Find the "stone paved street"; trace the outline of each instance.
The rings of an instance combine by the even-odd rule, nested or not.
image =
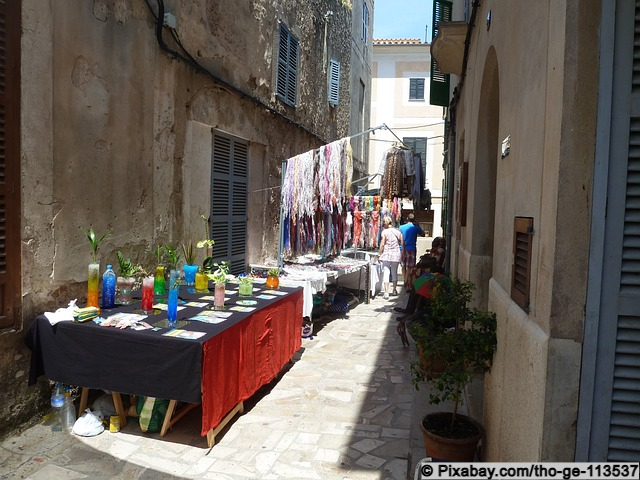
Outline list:
[[[83,437],[52,431],[40,423],[18,435],[2,440],[0,452],[0,478],[5,479],[159,479],[182,478],[218,479],[398,479],[413,478],[414,464],[425,456],[421,436],[417,426],[419,419],[430,408],[426,403],[426,387],[416,392],[410,380],[409,367],[415,355],[414,348],[403,347],[396,330],[394,305],[404,306],[407,298],[403,295],[384,301],[380,295],[368,304],[358,304],[343,318],[317,319],[315,336],[310,339],[303,339],[302,348],[278,378],[245,403],[245,413],[234,418],[217,439],[217,443],[209,450],[205,438],[199,436],[199,408],[182,418],[163,439],[157,434],[143,434],[134,418],[118,433],[105,432],[94,437]]]

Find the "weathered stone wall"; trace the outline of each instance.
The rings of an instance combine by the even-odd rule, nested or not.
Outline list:
[[[155,261],[150,251],[156,244],[203,238],[203,226],[199,214],[209,212],[211,132],[215,130],[239,137],[249,142],[249,209],[247,255],[249,263],[276,256],[279,215],[279,190],[282,160],[349,134],[349,82],[343,81],[340,106],[330,107],[327,101],[327,74],[324,68],[324,14],[328,9],[334,12],[327,34],[327,46],[342,62],[342,78],[348,78],[351,43],[351,10],[337,0],[309,3],[303,0],[267,1],[208,0],[149,2],[126,0],[22,0],[23,22],[22,55],[22,223],[23,317],[20,331],[0,334],[0,410],[9,412],[0,427],[0,435],[36,415],[47,403],[44,380],[38,387],[26,387],[29,353],[22,340],[36,314],[63,306],[76,297],[82,305],[86,294],[87,265],[91,260],[91,248],[81,229],[92,227],[99,233],[112,232],[98,250],[102,271],[107,263],[116,263],[116,249],[151,268]],[[283,21],[300,40],[297,108],[288,107],[275,98],[279,23]],[[175,16],[180,44],[204,68],[199,70],[177,56],[188,57],[166,27],[162,30],[163,49],[156,36],[156,17],[160,3]]]

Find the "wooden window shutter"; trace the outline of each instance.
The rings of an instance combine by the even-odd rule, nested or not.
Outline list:
[[[20,87],[20,56],[21,4],[19,0],[6,1],[0,0],[0,327],[12,327],[16,325],[20,314],[20,266],[21,262],[20,241],[20,155],[19,151]]]
[[[297,76],[298,66],[298,41],[288,29],[283,25],[280,26],[280,38],[278,58],[278,69],[276,83],[276,95],[283,101],[289,105],[295,107],[296,103]]]
[[[340,62],[334,60],[330,60],[329,73],[329,84],[328,101],[330,105],[337,106],[339,102],[339,95],[340,73]]]
[[[449,105],[450,75],[442,72],[438,68],[436,60],[432,56],[431,60],[430,77],[430,104],[439,106],[448,107]],[[439,23],[451,21],[452,9],[452,2],[447,0],[434,0],[433,7],[433,17],[434,25],[432,39],[437,36],[439,29]]]
[[[525,311],[529,312],[530,296],[530,286],[531,264],[533,236],[533,218],[527,217],[515,217],[514,227],[513,261],[512,274],[511,299]]]
[[[458,199],[457,214],[458,224],[461,226],[467,226],[467,209],[468,187],[468,162],[463,162],[459,169],[458,188]]]
[[[246,238],[247,204],[248,152],[248,144],[238,139],[214,132],[213,139],[212,166],[211,225],[211,238],[215,241],[212,254],[214,262],[230,261],[230,273],[236,274],[243,273],[246,268]]]

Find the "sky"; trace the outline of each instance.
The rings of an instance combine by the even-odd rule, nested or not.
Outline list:
[[[425,30],[428,26],[426,40],[430,42],[432,33],[432,0],[374,0],[374,16],[373,39],[419,38],[421,41],[425,41]]]

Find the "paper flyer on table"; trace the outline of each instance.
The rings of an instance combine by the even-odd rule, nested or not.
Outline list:
[[[232,307],[229,309],[233,311],[244,312],[248,312],[256,310],[256,309],[257,308],[253,307],[236,306]]]
[[[189,331],[185,330],[175,329],[165,333],[162,335],[173,337],[185,339],[196,339],[201,337],[205,335],[205,332]]]
[[[153,305],[153,309],[156,309],[166,311],[168,308],[168,304],[164,303],[158,303]],[[178,311],[181,310],[185,308],[185,306],[178,306],[177,309]]]

